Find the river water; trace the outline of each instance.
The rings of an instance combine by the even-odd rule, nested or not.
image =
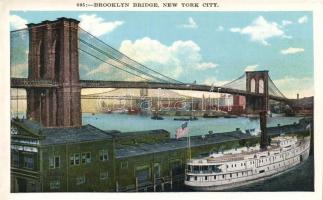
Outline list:
[[[122,132],[139,131],[157,129],[164,129],[170,132],[171,136],[174,137],[176,129],[180,127],[183,122],[181,121],[175,121],[174,117],[168,116],[163,116],[164,120],[153,120],[148,116],[135,115],[119,114],[108,114],[100,113],[93,115],[89,113],[83,113],[83,124],[90,124],[95,126],[103,130],[118,130]],[[232,118],[204,118],[200,117],[198,120],[189,122],[188,125],[190,135],[201,135],[208,134],[209,131],[213,131],[214,133],[218,133],[235,130],[236,128],[240,128],[241,130],[252,129],[259,129],[259,119],[252,119],[244,117]],[[301,117],[273,117],[268,119],[267,126],[277,126],[277,124],[285,125],[286,124],[291,124],[298,121]]]

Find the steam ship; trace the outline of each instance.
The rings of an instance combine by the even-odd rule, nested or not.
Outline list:
[[[291,169],[308,158],[310,149],[310,136],[304,137],[300,139],[296,137],[286,136],[278,136],[277,138],[272,138],[269,146],[267,146],[265,150],[258,145],[254,147],[245,147],[211,155],[207,157],[199,159],[192,159],[187,162],[185,177],[185,185],[193,190],[206,191],[211,191],[224,190],[242,186],[278,175]]]

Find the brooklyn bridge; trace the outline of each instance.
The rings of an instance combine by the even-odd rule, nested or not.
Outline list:
[[[191,83],[185,83],[167,76],[132,59],[88,32],[79,27],[79,21],[69,18],[60,18],[54,21],[44,21],[38,24],[28,24],[26,29],[17,30],[11,32],[11,54],[23,46],[27,46],[28,52],[28,58],[25,64],[28,68],[28,73],[27,77],[11,77],[11,88],[18,88],[25,89],[27,94],[27,118],[41,122],[44,126],[51,127],[76,127],[82,125],[81,114],[81,89],[90,88],[135,88],[204,91],[222,93],[245,96],[246,100],[246,109],[247,113],[257,113],[263,111],[268,111],[268,103],[270,99],[282,102],[289,103],[290,99],[286,98],[272,80],[268,71],[248,71],[239,77],[224,85],[206,85]],[[99,80],[95,79],[80,79],[80,65],[95,66],[100,65],[104,65],[110,68],[111,76]]]

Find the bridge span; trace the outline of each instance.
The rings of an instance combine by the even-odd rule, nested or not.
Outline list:
[[[131,88],[185,90],[211,92],[226,93],[234,95],[246,96],[246,113],[256,113],[268,111],[268,105],[269,99],[280,101],[289,101],[283,94],[270,78],[268,71],[248,71],[236,79],[222,86],[215,86],[186,83],[173,79],[130,58],[79,27],[79,21],[68,18],[60,18],[53,21],[44,21],[38,24],[28,24],[26,29],[19,31],[11,32],[13,41],[18,38],[29,38],[28,53],[28,78],[11,77],[11,88],[21,88],[26,89],[27,97],[27,118],[41,122],[45,127],[78,127],[82,125],[81,112],[81,89],[86,88]],[[104,80],[98,79],[89,80],[86,78],[80,80],[80,70],[81,60],[89,65],[93,62],[101,66],[111,67],[111,73],[115,70],[118,73],[112,74]],[[118,74],[123,73],[132,77],[134,81],[130,81],[126,76],[122,76]],[[20,48],[22,43],[18,43],[12,47]],[[28,37],[21,37],[21,34],[28,34]],[[79,55],[85,55],[88,57],[79,57]]]
[[[213,86],[196,84],[172,83],[149,82],[143,81],[114,81],[92,80],[80,80],[80,86],[82,89],[93,88],[112,88],[139,89],[143,88],[148,89],[164,89],[181,90],[202,91],[207,92],[226,93],[236,95],[247,96],[262,97],[264,94],[229,88],[217,86]],[[11,88],[21,88],[25,89],[30,88],[57,88],[61,87],[59,83],[54,81],[48,80],[30,80],[27,78],[11,78]],[[269,99],[280,101],[288,102],[290,100],[285,98],[277,96],[269,95]]]

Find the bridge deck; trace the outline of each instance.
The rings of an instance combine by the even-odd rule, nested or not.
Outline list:
[[[210,92],[225,93],[244,96],[256,96],[260,97],[264,95],[258,94],[241,90],[216,86],[201,85],[195,84],[176,84],[170,83],[148,82],[144,82],[122,81],[113,81],[91,80],[80,80],[80,88],[131,88],[135,89],[136,88],[159,89],[159,88],[163,89],[184,90],[201,91]],[[51,88],[60,87],[58,83],[54,81],[50,80],[41,80],[37,81],[29,80],[26,78],[11,78],[11,88]],[[276,96],[270,95],[269,96],[270,99],[280,101],[287,101],[288,99]]]

